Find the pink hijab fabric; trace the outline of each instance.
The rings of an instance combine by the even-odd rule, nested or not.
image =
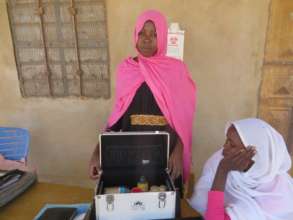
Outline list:
[[[196,88],[194,83],[191,78],[186,65],[180,60],[166,56],[167,42],[167,23],[165,17],[157,11],[153,10],[147,10],[138,17],[134,33],[134,42],[135,48],[138,38],[138,34],[144,26],[145,22],[151,20],[155,25],[157,36],[157,53],[153,56],[147,58],[138,53],[138,63],[130,57],[126,59],[118,66],[116,80],[116,92],[114,108],[108,120],[108,127],[112,126],[121,118],[128,108],[137,90],[143,82],[146,82],[153,94],[158,105],[169,124],[178,134],[184,146],[183,154],[184,158],[183,171],[184,180],[187,180],[189,175],[191,162],[192,130],[196,101]]]

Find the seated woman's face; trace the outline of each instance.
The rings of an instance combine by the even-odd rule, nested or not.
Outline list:
[[[154,56],[157,50],[157,36],[155,27],[153,22],[151,21],[147,21],[142,29],[138,34],[138,40],[136,46],[139,52],[145,57],[149,57]]]
[[[226,137],[226,140],[224,146],[223,152],[223,156],[226,156],[232,152],[236,151],[240,151],[242,149],[246,149],[243,143],[242,142],[240,137],[237,131],[233,125],[231,125],[228,130]]]

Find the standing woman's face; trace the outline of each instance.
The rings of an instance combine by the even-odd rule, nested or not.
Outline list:
[[[142,29],[138,34],[138,38],[136,46],[139,52],[145,57],[150,57],[155,55],[157,51],[157,36],[155,26],[153,22],[151,21],[146,21]]]

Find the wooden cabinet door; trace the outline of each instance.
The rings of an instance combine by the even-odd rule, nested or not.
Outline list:
[[[262,118],[272,124],[284,137],[288,145],[289,151],[293,154],[293,0],[272,0],[271,4],[267,35],[263,68],[263,73],[260,93],[259,112],[259,117]]]
[[[265,56],[265,63],[286,64],[293,64],[293,0],[272,0],[271,4],[270,13],[267,36]]]

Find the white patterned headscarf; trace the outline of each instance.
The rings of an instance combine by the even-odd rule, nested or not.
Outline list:
[[[229,123],[226,129],[226,134],[229,126],[234,125],[245,147],[251,146],[255,146],[257,152],[253,159],[256,163],[246,172],[231,171],[228,176],[225,191],[225,207],[226,213],[230,216],[231,220],[293,220],[293,181],[288,172],[291,166],[291,159],[283,138],[278,132],[267,123],[259,119],[253,118],[249,118]],[[219,163],[222,158],[222,149],[217,152],[206,162],[202,176],[195,187],[193,196],[190,201],[190,204],[203,215],[206,209],[208,192],[210,189]]]

